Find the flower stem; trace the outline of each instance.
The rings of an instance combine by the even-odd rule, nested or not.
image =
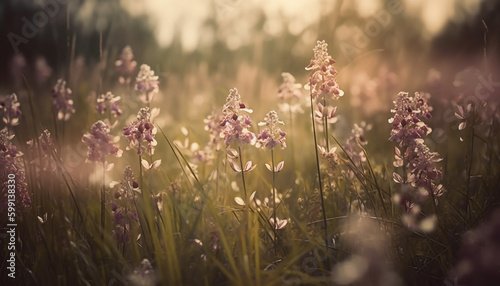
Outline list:
[[[275,168],[274,153],[272,148],[271,150],[271,160],[272,158],[271,164],[272,162],[271,168],[272,172],[272,176],[273,200],[273,215],[274,223],[273,227],[274,235],[274,250],[276,256],[277,254],[277,243],[278,239],[277,232],[277,217],[276,213],[277,209],[276,202],[276,195],[275,178],[276,174],[275,172]]]
[[[142,164],[142,158],[140,154],[139,157],[139,170],[140,182],[140,186],[142,191],[141,192],[141,197],[144,198],[144,191],[145,187],[144,189],[143,179]]]
[[[101,239],[105,238],[104,237],[105,225],[105,203],[106,205],[105,198],[105,164],[103,161],[103,166],[102,164],[103,170],[102,184],[101,195],[101,211],[100,215],[101,229]]]
[[[247,199],[247,193],[245,179],[244,172],[244,168],[243,164],[242,157],[241,147],[238,147],[239,154],[239,158],[241,171],[242,180],[244,192],[245,200]]]
[[[318,146],[317,143],[316,132],[314,116],[314,112],[313,101],[311,91],[310,93],[310,100],[311,114],[313,130],[314,143],[316,162],[317,171],[319,183],[320,196],[321,200],[321,204],[323,216],[324,233],[325,245],[326,253],[328,253],[328,239],[327,222],[326,217],[324,200],[323,193],[323,187],[322,183],[320,167],[319,162]]]

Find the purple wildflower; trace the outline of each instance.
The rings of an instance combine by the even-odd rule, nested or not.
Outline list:
[[[267,126],[258,134],[257,139],[256,147],[261,148],[265,148],[272,149],[280,144],[282,149],[286,148],[286,133],[280,129],[278,125],[284,125],[283,121],[280,121],[277,113],[274,110],[267,113],[264,119],[264,122],[261,122],[257,125],[262,126]]]
[[[253,111],[246,108],[245,104],[241,102],[241,97],[236,88],[232,88],[227,98],[226,103],[223,108],[223,113],[224,117],[220,123],[222,130],[219,136],[224,139],[226,146],[229,146],[232,142],[236,142],[239,146],[248,144],[252,145],[255,144],[256,138],[255,134],[249,130],[252,124],[250,117],[242,112],[243,111],[250,113]]]
[[[131,167],[127,166],[124,171],[122,180],[119,182],[112,182],[110,187],[114,187],[114,200],[111,202],[110,207],[113,214],[114,229],[112,233],[113,237],[120,243],[125,243],[129,241],[130,228],[132,223],[139,223],[137,212],[135,209],[134,201],[137,197],[137,193],[140,192],[138,184],[134,177]]]
[[[134,55],[132,49],[129,45],[128,45],[123,48],[121,55],[120,53],[120,59],[115,62],[116,69],[120,77],[119,78],[119,82],[122,84],[129,84],[131,81],[132,75],[136,69],[137,63],[134,59]]]
[[[0,213],[6,217],[8,202],[11,198],[12,192],[11,194],[12,186],[14,186],[15,194],[15,199],[16,211],[19,212],[23,211],[31,206],[31,200],[28,191],[28,187],[26,181],[24,165],[22,158],[21,158],[23,154],[19,151],[16,146],[12,145],[11,141],[14,135],[9,135],[7,128],[0,130],[0,176],[1,180],[0,207]]]
[[[51,155],[55,150],[55,145],[50,133],[46,128],[41,134],[38,139],[38,141],[32,140],[27,141],[27,145],[29,146],[29,149],[33,156],[39,158],[34,160],[29,164],[33,164],[37,167],[44,171],[56,171],[56,164],[57,164]]]
[[[278,97],[281,99],[286,100],[294,98],[302,98],[302,94],[301,89],[302,85],[300,83],[296,83],[296,79],[295,78],[292,74],[285,72],[284,71],[281,75],[283,79],[283,81],[278,90]]]
[[[108,92],[105,94],[101,94],[97,99],[96,111],[100,114],[104,114],[107,110],[110,110],[111,114],[115,117],[119,116],[122,114],[122,110],[120,108],[118,104],[118,100],[119,102],[121,98],[120,96],[115,96],[112,92]]]
[[[349,156],[355,163],[361,163],[366,162],[366,157],[362,147],[367,144],[367,142],[364,137],[364,127],[367,125],[363,122],[359,125],[355,123],[350,135],[350,136],[346,141],[344,148],[345,151]]]
[[[143,154],[146,149],[149,155],[153,155],[155,146],[157,145],[157,141],[155,140],[155,136],[157,129],[152,122],[152,116],[148,107],[144,108],[141,108],[137,115],[137,119],[128,126],[123,129],[123,133],[129,140],[129,145],[126,150],[137,148],[139,156]],[[145,141],[147,147],[142,146]]]
[[[8,125],[13,126],[15,126],[19,124],[19,118],[21,117],[22,113],[20,109],[19,108],[20,104],[18,100],[17,96],[14,92],[13,94],[5,96],[1,98],[0,99],[0,110],[2,117],[3,122]]]
[[[155,75],[154,71],[148,65],[144,64],[140,66],[140,70],[136,78],[135,88],[139,93],[139,98],[143,103],[147,103],[151,102],[155,94],[159,92],[159,80],[158,82],[159,77]]]
[[[418,204],[426,200],[431,193],[436,199],[435,203],[437,204],[437,198],[443,194],[444,190],[443,185],[436,185],[435,181],[442,177],[442,172],[435,164],[441,161],[436,152],[431,152],[424,142],[423,137],[429,134],[432,130],[421,119],[431,117],[430,112],[432,109],[427,103],[428,96],[422,96],[416,92],[414,97],[409,97],[407,92],[399,92],[397,101],[394,101],[395,108],[390,111],[395,114],[389,121],[393,126],[389,140],[398,143],[399,148],[395,146],[395,157],[394,166],[399,167],[404,166],[407,173],[405,179],[396,173],[393,174],[394,180],[398,183],[410,184],[401,193],[396,196],[396,200],[410,211]]]
[[[221,140],[220,136],[219,136],[222,130],[222,127],[220,123],[221,122],[223,118],[223,114],[220,112],[213,112],[212,114],[207,117],[204,121],[205,125],[204,129],[209,132],[209,144],[208,142],[209,147],[215,151],[217,151],[221,149]]]
[[[68,121],[72,114],[76,112],[73,106],[73,100],[69,97],[71,97],[72,91],[68,88],[66,88],[66,83],[63,79],[59,79],[53,89],[53,101],[52,106],[55,113],[57,113],[57,119],[59,120]]]
[[[105,163],[107,161],[105,159],[106,155],[114,155],[120,157],[122,153],[118,146],[114,144],[119,138],[117,137],[115,138],[109,134],[110,132],[110,126],[106,123],[100,120],[92,125],[90,132],[83,136],[82,141],[88,144],[87,160],[97,162]]]
[[[317,98],[322,99],[328,96],[332,97],[334,99],[339,99],[344,93],[339,87],[338,83],[336,81],[336,76],[337,72],[333,66],[335,62],[332,57],[328,53],[326,41],[318,41],[314,49],[314,57],[306,68],[306,70],[312,70],[313,72],[309,80],[308,86],[311,91],[311,95],[313,99]]]

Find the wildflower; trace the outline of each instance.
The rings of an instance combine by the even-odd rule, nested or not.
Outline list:
[[[207,117],[204,121],[205,125],[204,129],[209,132],[209,141],[208,145],[209,149],[214,150],[212,151],[217,151],[221,149],[221,137],[219,136],[222,131],[222,127],[220,123],[221,122],[223,118],[223,114],[220,112],[213,112],[212,114]]]
[[[311,90],[311,95],[313,99],[322,99],[328,96],[332,97],[334,99],[339,99],[344,93],[339,87],[335,77],[337,72],[333,66],[335,62],[332,57],[328,53],[326,41],[318,41],[314,49],[314,57],[306,68],[306,70],[312,70],[313,72],[306,87]]]
[[[112,92],[108,92],[105,94],[101,94],[97,99],[96,111],[100,114],[104,114],[107,110],[110,110],[111,114],[115,117],[119,116],[122,114],[122,110],[120,108],[118,104],[118,100],[119,102],[121,98],[120,96],[115,96]]]
[[[472,104],[468,104],[465,108],[460,105],[457,104],[456,106],[458,111],[454,113],[455,117],[462,121],[459,125],[457,129],[461,130],[465,129],[467,124],[467,120],[470,115],[472,108]]]
[[[318,150],[319,150],[322,157],[327,161],[330,166],[336,166],[340,161],[338,154],[336,152],[337,147],[333,147],[328,150],[327,149],[323,147],[318,145]]]
[[[224,139],[226,146],[228,146],[235,141],[239,146],[249,144],[254,145],[256,141],[256,135],[248,129],[251,128],[252,122],[249,116],[245,114],[242,114],[242,111],[250,113],[253,111],[246,108],[245,104],[241,102],[241,97],[236,88],[232,88],[227,98],[222,111],[224,117],[220,123],[222,130],[219,136]]]
[[[399,143],[400,146],[409,146],[413,144],[414,140],[421,138],[431,133],[432,129],[428,127],[425,123],[421,121],[421,118],[431,118],[430,111],[432,110],[427,104],[425,98],[416,93],[414,97],[410,97],[407,92],[400,92],[396,101],[394,100],[395,108],[390,110],[394,115],[389,121],[393,126],[389,140],[395,142]]]
[[[128,138],[129,142],[128,150],[135,148],[138,150],[138,155],[142,155],[146,149],[149,155],[154,155],[154,149],[158,142],[155,139],[155,134],[157,133],[157,129],[152,123],[152,114],[147,106],[146,108],[141,108],[137,115],[137,119],[128,126],[124,128],[123,134]],[[142,146],[144,142],[148,146]]]
[[[24,162],[22,158],[23,154],[22,152],[18,151],[17,147],[12,144],[11,141],[14,137],[14,135],[9,135],[7,128],[3,128],[0,132],[0,176],[1,180],[0,207],[0,213],[6,216],[8,206],[7,204],[10,199],[8,190],[12,188],[11,186],[15,186],[16,193],[15,200],[16,212],[20,212],[25,210],[31,206],[31,199],[28,192],[28,187],[26,182]]]
[[[123,178],[120,182],[113,182],[109,185],[115,189],[114,194],[114,199],[111,203],[111,210],[113,214],[114,229],[112,233],[113,237],[120,243],[125,243],[129,241],[130,228],[132,223],[139,223],[138,217],[134,202],[137,197],[136,193],[140,192],[139,185],[135,179],[131,167],[127,166],[124,171]]]
[[[120,55],[120,59],[115,62],[116,69],[119,75],[120,75],[119,80],[120,84],[129,84],[131,80],[131,76],[135,70],[137,63],[134,59],[134,55],[132,49],[129,45],[128,45],[123,48],[123,49]]]
[[[3,122],[8,125],[13,126],[15,126],[19,124],[19,120],[22,114],[21,110],[19,108],[20,104],[18,100],[17,96],[14,92],[13,94],[5,96],[1,98],[0,99],[0,110],[2,117]]]
[[[431,193],[436,199],[435,204],[437,204],[437,198],[443,194],[444,190],[443,185],[436,185],[435,181],[442,177],[442,172],[435,164],[441,161],[436,152],[431,152],[424,142],[423,137],[432,131],[421,119],[431,117],[430,112],[433,109],[427,103],[428,96],[423,96],[418,93],[413,97],[408,96],[407,92],[399,92],[397,101],[394,101],[395,108],[390,111],[395,114],[389,121],[393,126],[389,140],[398,143],[399,147],[395,147],[395,155],[394,166],[399,167],[404,166],[407,173],[405,178],[396,173],[392,174],[396,183],[408,184],[397,197],[397,201],[404,205],[408,211],[411,211],[415,205],[424,201],[428,198]]]
[[[361,125],[355,124],[348,139],[346,141],[344,148],[345,151],[349,156],[355,163],[361,163],[366,162],[366,157],[362,147],[367,144],[367,142],[364,137],[364,130],[363,126],[366,126],[366,122],[362,122]],[[372,126],[367,126],[368,130]]]
[[[57,164],[51,155],[52,152],[55,152],[55,145],[51,135],[49,131],[46,128],[41,134],[38,139],[38,141],[31,140],[27,141],[27,145],[28,145],[31,152],[33,154],[39,158],[30,163],[38,166],[39,168],[41,164],[41,170],[46,171],[56,171],[56,164]]]
[[[286,133],[279,128],[278,125],[284,125],[283,121],[280,121],[277,113],[274,110],[267,113],[265,117],[263,122],[258,123],[259,126],[267,126],[258,134],[257,139],[256,147],[261,148],[265,148],[272,149],[278,145],[281,145],[282,148],[286,148]]]
[[[302,97],[302,93],[300,89],[303,86],[299,83],[294,82],[296,81],[295,76],[294,78],[292,74],[285,72],[284,71],[281,75],[283,79],[283,83],[280,86],[278,90],[278,97],[281,99],[285,100],[295,98],[300,98]]]
[[[139,98],[143,103],[147,103],[151,102],[155,94],[159,92],[159,80],[158,82],[159,77],[155,75],[154,71],[148,65],[144,64],[140,66],[140,70],[136,78],[135,88],[139,93]]]
[[[100,120],[92,125],[90,132],[86,134],[82,137],[82,141],[88,144],[87,160],[91,161],[100,162],[104,164],[106,162],[105,157],[107,155],[114,155],[120,158],[122,151],[114,144],[120,138],[114,137],[110,135],[110,126],[106,123]]]
[[[66,88],[66,83],[63,79],[59,79],[53,89],[53,100],[52,107],[55,113],[57,113],[57,119],[59,120],[68,121],[71,115],[76,112],[73,106],[73,101],[74,100],[70,99],[72,92],[69,88]]]

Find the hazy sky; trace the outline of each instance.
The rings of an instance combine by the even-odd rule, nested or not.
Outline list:
[[[228,39],[228,45],[236,48],[246,40],[244,36],[249,34],[244,31],[250,31],[253,21],[257,20],[251,12],[258,7],[262,8],[270,20],[265,26],[266,32],[271,34],[280,32],[282,28],[278,16],[285,16],[290,22],[288,30],[293,33],[297,33],[310,24],[316,22],[321,13],[327,13],[334,5],[336,0],[189,0],[182,1],[165,0],[121,0],[125,7],[134,15],[147,14],[155,31],[158,41],[163,46],[169,46],[177,30],[180,34],[183,47],[187,50],[195,49],[202,41],[210,41],[211,35],[206,35],[207,31],[202,29],[204,20],[208,18],[212,13],[216,13],[218,20],[227,31]],[[477,11],[479,0],[392,0],[400,1],[406,10],[419,15],[423,21],[426,30],[432,34],[439,32],[449,19],[459,20],[465,16],[458,14],[454,7],[457,2],[465,6],[465,11],[471,14]],[[369,17],[381,9],[387,8],[381,5],[381,1],[373,0],[355,0],[353,1],[345,1],[344,4],[355,5],[362,16]]]

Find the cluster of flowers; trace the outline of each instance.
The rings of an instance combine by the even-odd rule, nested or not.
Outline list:
[[[139,72],[136,78],[135,88],[139,93],[139,98],[142,102],[147,104],[151,102],[154,97],[159,91],[159,80],[158,82],[159,77],[155,75],[155,72],[148,65],[142,64]]]
[[[328,53],[328,44],[324,41],[318,41],[313,50],[314,56],[310,63],[305,69],[313,71],[305,88],[310,90],[311,106],[314,100],[318,101],[314,110],[314,119],[318,124],[318,131],[328,131],[328,124],[332,124],[337,121],[336,112],[337,107],[328,104],[327,97],[337,101],[345,93],[340,89],[336,79],[337,70],[332,65],[336,62]],[[329,148],[327,132],[325,138],[326,147],[318,145],[317,147],[320,152],[322,157],[332,166],[338,165],[338,156],[336,153],[336,147]]]
[[[88,145],[88,150],[87,157],[89,161],[98,162],[105,164],[107,155],[114,155],[118,157],[122,156],[122,150],[114,144],[120,139],[118,137],[114,137],[110,135],[110,126],[106,123],[100,120],[95,123],[92,126],[89,133],[85,134],[81,140]]]
[[[119,105],[118,106],[118,101],[120,101],[121,97],[119,96],[115,96],[112,92],[108,92],[105,94],[101,94],[97,99],[96,110],[99,114],[103,114],[107,112],[109,110],[111,114],[115,117],[119,116],[123,113]]]
[[[130,229],[132,223],[139,223],[138,217],[134,202],[137,197],[136,193],[140,192],[139,185],[135,179],[131,167],[127,166],[124,171],[123,178],[120,182],[112,182],[110,185],[111,188],[115,188],[114,199],[111,203],[111,210],[113,214],[114,229],[112,232],[113,237],[120,243],[127,243],[130,239]]]
[[[346,152],[355,164],[360,164],[366,162],[367,159],[363,150],[362,146],[363,146],[369,143],[364,139],[364,134],[365,128],[370,130],[371,126],[367,126],[365,122],[360,123],[362,124],[354,124],[354,126],[349,137],[346,141],[344,147],[345,152]]]
[[[158,114],[150,112],[149,108],[145,107],[140,109],[135,120],[128,126],[123,129],[123,135],[129,139],[129,145],[126,150],[137,148],[138,152],[138,155],[142,155],[146,150],[149,155],[154,155],[154,149],[157,144],[155,137],[157,132],[157,128],[153,125],[152,120]],[[146,146],[143,146],[143,143],[146,143]],[[155,112],[158,109],[154,109]]]
[[[124,49],[123,49],[119,59],[115,63],[116,69],[119,75],[119,82],[122,84],[129,84],[131,80],[133,74],[137,65],[137,63],[134,59],[134,55],[132,49],[128,44]]]
[[[264,121],[257,125],[264,127],[257,136],[250,130],[252,122],[249,116],[243,112],[251,113],[253,111],[246,108],[245,104],[241,102],[241,97],[237,89],[232,88],[227,98],[226,103],[222,109],[223,117],[220,123],[221,129],[219,136],[224,140],[226,146],[227,156],[231,159],[240,158],[241,154],[229,147],[234,141],[240,147],[246,145],[255,145],[257,148],[273,150],[276,146],[281,146],[282,149],[286,147],[286,134],[278,125],[285,125],[279,118],[277,112],[273,110],[269,112],[265,115]],[[231,161],[228,162],[233,171],[240,173],[249,172],[257,167],[250,161],[246,162],[244,166],[242,160],[239,166]],[[242,206],[249,205],[254,205],[256,192],[253,192],[247,200],[243,199],[239,197],[235,197],[236,203]],[[275,216],[268,221],[276,229],[280,229],[286,227],[287,220],[281,220]],[[280,172],[284,166],[283,161],[274,166],[266,164],[267,169],[274,173]],[[212,124],[207,129],[211,132],[217,130]],[[273,188],[273,197],[276,197],[276,192]]]
[[[50,153],[55,152],[55,145],[51,135],[49,131],[46,128],[39,137],[37,141],[33,140],[28,140],[27,144],[32,154],[36,154],[38,158],[33,160],[30,164],[32,164],[37,167],[41,171],[56,171],[56,163]]]
[[[18,100],[17,95],[14,93],[10,95],[4,96],[0,99],[0,112],[4,123],[11,126],[15,126],[19,124],[19,120],[22,114],[20,108],[20,104]]]
[[[241,97],[237,89],[233,87],[230,92],[223,107],[223,118],[220,124],[222,127],[220,137],[224,139],[226,146],[228,146],[235,141],[239,146],[248,145],[246,144],[254,145],[256,141],[256,137],[254,133],[249,130],[252,126],[252,122],[250,118],[247,114],[243,114],[243,112],[250,113],[254,112],[250,109],[247,109],[244,103],[241,102]]]
[[[8,208],[9,195],[8,190],[11,190],[10,184],[15,186],[15,200],[16,212],[20,212],[30,207],[31,205],[31,199],[28,192],[28,187],[26,182],[24,165],[22,157],[24,153],[18,151],[17,147],[13,145],[11,141],[14,137],[14,135],[10,135],[6,127],[0,130],[0,175],[2,187],[1,188],[1,199],[0,212],[3,217],[7,217],[6,213]]]
[[[406,171],[404,178],[397,173],[393,173],[394,179],[397,183],[408,184],[412,187],[402,189],[406,191],[396,197],[396,201],[405,206],[407,210],[414,214],[418,214],[420,210],[419,204],[423,203],[432,194],[436,199],[435,203],[437,204],[437,198],[443,194],[444,190],[442,185],[436,185],[435,180],[442,178],[442,172],[435,164],[441,161],[437,153],[431,151],[425,144],[423,138],[432,131],[421,119],[430,118],[432,109],[427,103],[428,95],[422,95],[416,92],[413,97],[409,96],[407,92],[400,92],[396,101],[394,101],[395,108],[390,111],[395,114],[389,121],[392,125],[391,134],[389,140],[396,143],[394,167],[404,167]]]
[[[71,89],[66,87],[66,83],[63,79],[59,79],[53,89],[53,101],[52,106],[55,113],[57,113],[57,119],[59,120],[68,121],[71,116],[75,111],[73,100],[71,98],[72,93]]]

